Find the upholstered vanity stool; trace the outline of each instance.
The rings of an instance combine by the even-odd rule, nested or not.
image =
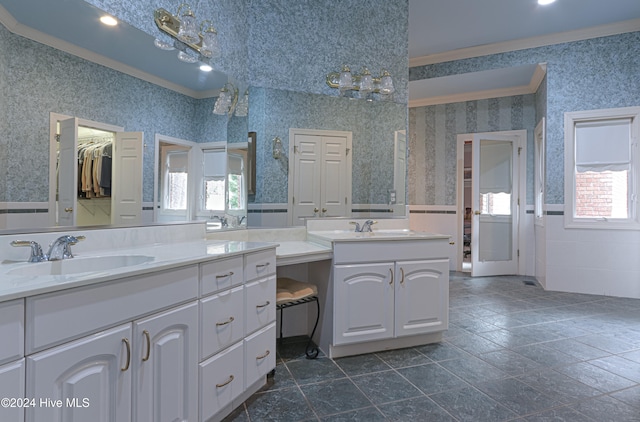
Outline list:
[[[290,278],[282,277],[277,277],[277,288],[276,307],[280,312],[280,342],[283,337],[282,331],[283,313],[283,309],[294,306],[315,301],[317,306],[317,312],[315,324],[306,347],[305,353],[308,359],[314,359],[318,356],[319,352],[318,348],[313,345],[313,336],[316,330],[318,324],[320,313],[320,306],[317,294],[317,288],[314,284],[302,282]]]

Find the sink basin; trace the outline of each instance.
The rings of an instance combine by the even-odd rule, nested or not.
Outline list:
[[[138,255],[118,255],[114,256],[105,256],[67,259],[61,260],[26,264],[7,272],[8,275],[25,276],[67,275],[90,272],[95,272],[113,270],[125,267],[137,265],[152,261],[154,259],[152,256]]]

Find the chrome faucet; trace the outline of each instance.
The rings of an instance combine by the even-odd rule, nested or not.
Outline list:
[[[372,232],[372,225],[377,223],[377,221],[371,220],[366,220],[362,226],[361,232]]]
[[[217,219],[220,221],[221,227],[226,228],[224,227],[228,227],[228,221],[226,217],[224,216],[220,216],[215,215],[211,217],[211,220]]]
[[[352,221],[350,222],[349,223],[349,224],[354,225],[355,225],[355,232],[361,232],[361,228],[358,222]]]
[[[58,238],[53,242],[51,243],[49,251],[46,257],[50,261],[73,258],[73,255],[71,250],[71,246],[77,244],[80,240],[84,240],[86,238],[83,236],[77,236],[65,235]]]
[[[43,252],[40,244],[34,241],[15,240],[10,243],[12,247],[23,247],[27,246],[31,248],[31,253],[28,262],[38,262],[47,261],[47,256]]]

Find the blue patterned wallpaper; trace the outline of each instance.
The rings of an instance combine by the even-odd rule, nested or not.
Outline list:
[[[409,111],[409,149],[408,166],[409,170],[408,183],[408,200],[410,205],[456,205],[457,134],[488,132],[527,129],[527,181],[533,181],[533,133],[536,123],[536,99],[534,94],[524,95],[412,108]],[[527,184],[527,203],[533,203],[533,186]]]
[[[9,108],[7,101],[3,100],[0,103],[0,133],[5,134],[0,137],[0,202],[6,201],[6,183],[8,178],[7,169],[7,158],[10,130],[7,113]],[[4,52],[9,51],[8,31],[4,30],[0,25],[0,51]],[[6,78],[0,76],[0,98],[7,98],[9,87]],[[0,75],[4,75],[7,71],[7,63],[9,54],[0,54]]]
[[[250,105],[249,130],[257,132],[257,171],[258,177],[255,203],[286,203],[288,199],[287,191],[288,167],[289,128],[299,128],[346,131],[351,131],[353,136],[352,164],[353,168],[352,189],[352,204],[379,204],[388,202],[387,190],[393,188],[393,171],[394,131],[407,128],[406,114],[407,110],[405,105],[388,102],[371,102],[307,93],[260,88],[252,88],[250,92]],[[285,155],[282,159],[276,160],[272,158],[272,139],[277,136],[281,138]]]
[[[0,160],[6,155],[0,187],[6,186],[2,199],[11,202],[47,201],[49,187],[48,174],[49,152],[49,113],[54,112],[124,127],[128,131],[143,131],[145,139],[143,179],[144,187],[143,201],[153,201],[154,138],[156,133],[192,141],[212,141],[226,139],[226,117],[217,118],[211,114],[213,99],[197,100],[107,68],[13,34],[0,25],[0,44],[4,51],[22,51],[30,54],[3,54],[0,60],[4,67],[2,82],[3,104],[11,104],[5,109],[2,121],[7,128],[0,140],[3,145]],[[194,119],[201,119],[202,124],[194,125]]]
[[[547,179],[546,202],[550,204],[564,204],[564,113],[570,111],[601,109],[618,107],[637,106],[640,102],[640,32],[629,33],[499,54],[412,68],[409,73],[410,81],[441,76],[543,62],[547,62],[546,95],[546,111]],[[545,112],[544,100],[539,100],[537,107],[540,112]]]

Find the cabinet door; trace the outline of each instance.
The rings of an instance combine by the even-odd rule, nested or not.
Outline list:
[[[167,421],[197,421],[198,355],[198,306],[196,302],[160,313],[134,323],[134,342],[132,367],[134,372],[133,383],[133,420],[137,422],[144,421],[154,422]]]
[[[395,280],[393,263],[381,263],[377,264],[334,265],[334,345],[382,339],[393,337],[394,299],[394,286]]]
[[[448,323],[448,279],[449,265],[448,260],[431,260],[429,261],[405,261],[396,263],[395,306],[395,337],[446,330]]]
[[[0,366],[0,398],[23,398],[27,397],[25,394],[25,358]],[[24,421],[24,408],[17,406],[15,407],[0,407],[0,421],[7,421],[20,422]]]
[[[65,422],[69,421],[106,422],[125,422],[131,420],[131,348],[131,324],[126,324],[47,350],[33,355],[27,358],[27,386],[26,397],[61,400],[60,405],[40,406],[26,409],[26,420],[31,422],[48,421]]]

